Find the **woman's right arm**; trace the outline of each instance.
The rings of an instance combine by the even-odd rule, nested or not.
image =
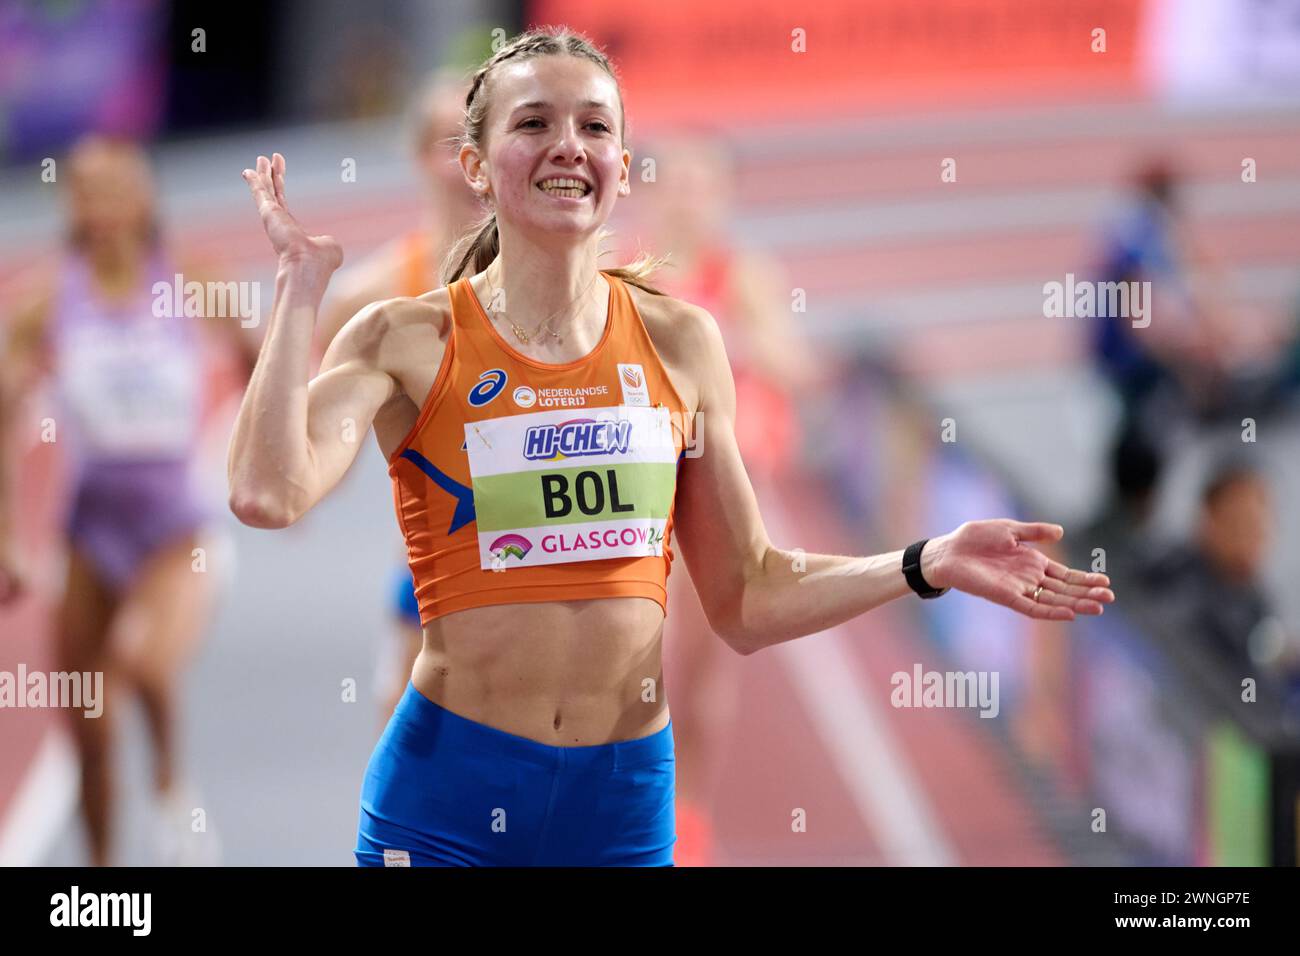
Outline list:
[[[275,298],[265,338],[236,419],[227,463],[231,510],[244,524],[264,528],[282,528],[294,523],[336,485],[351,464],[379,409],[398,391],[397,381],[380,366],[379,355],[386,323],[382,304],[367,308],[332,347],[314,380],[310,375],[313,329],[329,278],[342,262],[342,251],[333,237],[308,235],[287,211],[284,195],[284,160],[277,152],[271,160],[259,156],[256,170],[244,170],[268,236],[279,258]]]

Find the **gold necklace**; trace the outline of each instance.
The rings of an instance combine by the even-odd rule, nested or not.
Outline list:
[[[531,335],[538,336],[549,325],[560,312],[570,307],[587,293],[595,282],[599,274],[598,269],[591,281],[571,302],[552,313]],[[489,309],[495,314],[505,315],[515,335],[522,343],[530,344],[532,340],[528,332],[518,325],[506,314],[495,309]],[[485,278],[490,292],[489,307],[495,299],[495,291],[490,279],[485,272]],[[559,333],[552,329],[547,328],[547,332],[557,341],[562,341]]]

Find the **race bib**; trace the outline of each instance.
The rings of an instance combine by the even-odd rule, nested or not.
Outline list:
[[[160,324],[174,319],[162,319],[110,330],[94,326],[79,329],[62,347],[62,392],[89,449],[100,454],[129,457],[183,455],[193,437],[198,413],[199,366],[193,350]]]
[[[481,568],[493,570],[601,559],[662,555],[666,521],[673,501],[677,456],[668,408],[619,406],[582,410],[553,410],[466,423],[465,431],[478,532]]]

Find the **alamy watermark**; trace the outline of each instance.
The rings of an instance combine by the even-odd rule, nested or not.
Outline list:
[[[82,709],[84,718],[99,718],[103,712],[103,672],[58,672],[28,671],[24,663],[19,663],[17,673],[0,670],[0,709],[9,708],[17,709],[34,708]]]
[[[999,712],[999,673],[995,671],[948,672],[924,671],[921,663],[915,663],[911,673],[903,671],[895,672],[891,678],[891,705],[896,708],[955,708],[978,707],[982,718],[995,718]]]
[[[164,281],[155,282],[151,290],[154,297],[152,309],[153,315],[160,318],[193,317],[212,317],[239,318],[243,328],[256,327],[260,321],[260,283],[251,281],[206,282],[184,281],[183,274],[177,273],[171,283]]]
[[[151,893],[147,892],[81,892],[79,885],[73,884],[68,892],[55,893],[50,899],[51,908],[49,922],[52,927],[118,927],[131,929],[134,936],[148,936],[151,931]]]
[[[1050,318],[1093,318],[1101,316],[1131,319],[1133,328],[1146,328],[1151,323],[1151,281],[1096,282],[1089,280],[1076,280],[1074,273],[1066,273],[1065,282],[1051,281],[1044,284],[1043,316]]]

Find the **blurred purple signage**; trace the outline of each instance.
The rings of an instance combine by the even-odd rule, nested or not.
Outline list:
[[[156,131],[162,115],[164,72],[162,41],[168,10],[160,0],[69,0],[39,3],[18,1],[0,4],[0,156],[9,161],[42,156],[65,147],[80,134],[91,130],[146,137]]]

